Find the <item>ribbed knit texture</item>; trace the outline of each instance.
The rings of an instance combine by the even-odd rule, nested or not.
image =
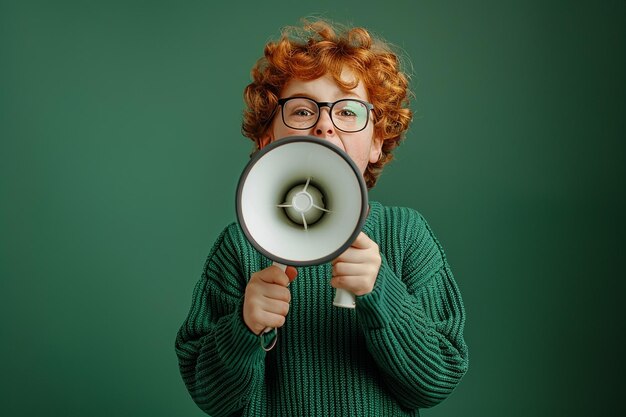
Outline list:
[[[468,369],[468,355],[463,336],[465,316],[461,297],[441,247],[423,218],[415,210],[385,206],[370,201],[370,212],[363,231],[380,246],[382,264],[372,293],[357,298],[356,310],[333,307],[334,289],[329,285],[331,264],[298,268],[298,276],[291,285],[292,301],[285,325],[280,330],[277,346],[267,354],[261,349],[258,337],[247,328],[242,317],[243,296],[248,279],[255,272],[271,265],[271,261],[261,255],[251,247],[237,224],[231,224],[222,232],[207,259],[202,277],[195,287],[191,309],[176,338],[176,349],[182,377],[193,399],[199,407],[212,416],[419,416],[419,409],[437,404],[450,394]]]

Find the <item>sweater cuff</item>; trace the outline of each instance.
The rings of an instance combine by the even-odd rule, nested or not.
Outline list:
[[[260,347],[259,336],[250,331],[246,325],[241,314],[242,307],[241,304],[234,313],[224,317],[217,323],[214,334],[215,342],[218,354],[222,361],[228,368],[237,369],[252,367],[256,366],[263,361],[265,354],[264,350]]]
[[[367,329],[377,329],[385,327],[397,314],[403,301],[406,297],[407,291],[405,284],[397,277],[388,265],[383,255],[380,269],[373,290],[368,294],[357,297],[357,306],[356,310],[359,322]]]

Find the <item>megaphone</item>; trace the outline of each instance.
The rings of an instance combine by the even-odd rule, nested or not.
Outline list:
[[[236,208],[238,221],[246,237],[252,246],[284,270],[285,265],[300,266],[318,265],[332,260],[349,248],[360,232],[368,214],[368,202],[367,189],[361,173],[356,165],[345,152],[328,141],[309,136],[292,136],[272,142],[254,154],[242,173],[237,187]],[[332,305],[340,307],[355,308],[355,294],[338,288]]]

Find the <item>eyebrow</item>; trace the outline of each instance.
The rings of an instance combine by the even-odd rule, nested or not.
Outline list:
[[[303,93],[296,93],[292,94],[283,98],[304,97],[309,98],[314,100],[317,101],[321,101],[318,99],[313,97],[309,94]],[[354,98],[360,100],[367,101],[367,99],[361,97],[355,94],[349,93],[346,94],[346,95],[336,99],[335,101],[341,100],[347,98]]]

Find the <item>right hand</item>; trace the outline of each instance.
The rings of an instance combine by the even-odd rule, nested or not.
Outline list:
[[[255,334],[259,335],[267,328],[278,328],[284,325],[289,309],[289,304],[291,300],[291,294],[288,288],[289,283],[294,280],[297,274],[297,270],[291,266],[287,266],[285,273],[277,266],[273,265],[269,267],[253,274],[245,289],[245,293],[243,309],[243,319],[248,328]]]

